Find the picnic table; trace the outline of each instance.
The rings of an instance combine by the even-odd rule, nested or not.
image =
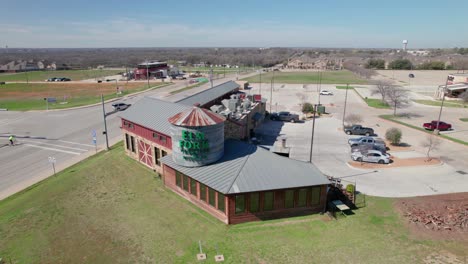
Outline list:
[[[339,200],[335,200],[333,201],[332,202],[332,203],[335,207],[336,208],[345,216],[347,215],[343,212],[351,209],[341,201]]]

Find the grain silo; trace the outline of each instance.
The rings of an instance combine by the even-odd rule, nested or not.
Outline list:
[[[171,124],[172,152],[172,157],[174,162],[182,166],[189,167],[196,167],[206,165],[214,162],[220,159],[224,153],[224,117],[211,111],[194,106],[194,107],[183,112],[179,113],[168,119]]]

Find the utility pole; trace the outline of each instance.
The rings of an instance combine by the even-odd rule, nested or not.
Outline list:
[[[321,94],[320,96],[321,86],[322,77],[322,73],[320,70],[319,75],[319,89],[318,93],[319,91],[318,100],[318,105],[322,105],[320,103]]]
[[[262,70],[260,68],[260,76],[259,74],[260,79],[260,83],[259,90],[260,96],[261,94],[261,85],[262,87],[261,74]]]
[[[317,106],[316,104],[314,105],[313,118],[312,131],[311,138],[310,155],[310,157],[309,162],[312,163],[313,144],[314,140],[315,121],[316,117]]]
[[[128,86],[128,84],[129,74],[127,64],[125,65],[126,69],[126,82]]]
[[[343,118],[342,125],[344,129],[345,116],[346,116],[347,99],[349,84],[347,84],[346,89],[345,96],[344,109],[343,114]]]
[[[149,89],[149,63],[150,62],[146,61],[146,66],[147,72],[146,70],[147,80],[147,86]]]
[[[103,114],[104,126],[105,131],[102,133],[105,135],[106,143],[106,149],[109,150],[110,148],[109,149],[108,135],[106,119],[106,114],[104,104],[104,98],[103,94],[101,94],[101,98]]]
[[[211,68],[210,71],[210,78],[211,88],[213,88],[213,68]]]
[[[436,129],[439,131],[439,126],[442,112],[445,99],[445,94],[446,92],[449,79],[448,75],[446,81],[445,86],[443,92],[443,97],[442,99],[441,106],[438,118],[437,125]]]

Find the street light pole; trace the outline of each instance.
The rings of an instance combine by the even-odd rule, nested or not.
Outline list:
[[[149,88],[149,63],[150,62],[146,61],[146,66],[147,72],[146,70],[147,80],[147,88]]]
[[[347,99],[349,85],[348,83],[346,87],[345,100],[344,105],[343,118],[342,125],[344,129],[345,116],[346,116]]]
[[[260,81],[259,92],[261,96],[261,88],[262,84],[261,77],[261,72],[262,72],[260,68],[260,76],[259,74]]]
[[[436,129],[439,131],[439,126],[442,112],[445,99],[445,94],[446,92],[449,79],[448,75],[446,81],[445,86],[443,92],[443,97],[442,99],[441,106],[438,118],[437,125]]]
[[[105,131],[102,133],[105,135],[106,143],[106,149],[109,150],[110,148],[109,149],[108,135],[106,119],[106,114],[104,104],[104,98],[103,94],[101,94],[101,98],[103,114],[104,126]]]
[[[311,140],[310,153],[310,157],[309,162],[312,163],[313,147],[314,138],[315,122],[316,117],[317,105],[315,104],[314,103],[313,120],[312,129]]]

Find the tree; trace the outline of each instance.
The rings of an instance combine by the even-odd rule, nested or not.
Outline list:
[[[357,114],[350,114],[345,117],[345,121],[347,124],[354,125],[362,122],[363,120],[361,116]]]
[[[425,70],[443,70],[447,67],[445,67],[445,63],[441,61],[429,61],[431,62],[426,62],[418,66],[418,69]]]
[[[385,136],[387,140],[391,142],[392,145],[399,145],[401,141],[402,135],[402,133],[400,129],[394,127],[392,128],[387,129]]]
[[[393,61],[389,64],[389,69],[405,70],[409,70],[413,68],[411,61],[407,59],[397,59]]]
[[[367,63],[365,67],[368,69],[385,69],[385,60],[383,59],[370,59]]]
[[[382,80],[380,80],[375,83],[375,88],[371,91],[371,95],[379,94],[381,97],[383,102],[385,102],[387,94],[389,89],[392,89],[393,85],[388,81]]]
[[[401,108],[407,106],[409,103],[408,94],[408,90],[402,89],[404,88],[393,86],[392,84],[386,91],[386,99],[388,104],[394,108],[394,116],[396,116],[396,110],[397,108]]]
[[[464,105],[468,104],[468,90],[464,92],[459,95],[459,97],[462,101]]]
[[[430,157],[430,152],[434,150],[437,150],[440,144],[441,143],[439,138],[434,134],[432,134],[427,136],[425,141],[421,142],[421,146],[427,149],[426,156],[427,156],[427,160],[425,161],[431,161],[432,159],[431,155]]]

